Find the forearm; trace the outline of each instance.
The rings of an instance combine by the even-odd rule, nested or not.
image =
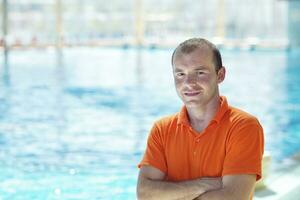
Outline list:
[[[228,192],[222,188],[222,189],[211,191],[204,193],[193,200],[218,200],[222,199],[223,200],[235,200],[229,192]]]
[[[218,189],[212,190],[204,193],[195,199],[198,200],[221,200],[219,199],[226,200],[249,200],[253,196],[255,183],[256,181],[256,175],[250,174],[243,174],[239,175],[228,175],[223,177],[222,180],[222,187]]]
[[[194,199],[205,192],[206,190],[206,185],[201,183],[199,180],[195,180],[179,182],[158,181],[145,178],[139,181],[141,181],[140,186],[138,189],[138,199],[143,200],[159,199],[162,200],[166,199],[169,200],[190,200]]]
[[[241,194],[241,193],[237,191],[233,191],[228,189],[222,188],[223,189],[214,190],[206,192],[196,198],[195,200],[221,200],[219,199],[226,200],[248,200],[250,199],[250,195],[247,197],[245,197],[245,194]]]

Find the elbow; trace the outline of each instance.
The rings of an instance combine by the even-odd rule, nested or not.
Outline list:
[[[140,185],[137,187],[136,193],[137,195],[137,199],[140,200],[149,200],[151,199],[147,194],[144,187]]]
[[[146,196],[148,196],[146,191],[145,184],[144,185],[145,180],[143,179],[139,179],[138,182],[136,190],[136,195],[138,200],[147,200],[150,199]]]
[[[136,195],[137,193],[137,200],[157,200],[157,197],[156,199],[149,190],[149,187],[143,184],[141,184],[137,186]]]
[[[137,200],[144,200],[145,199],[144,196],[145,196],[143,192],[142,191],[141,187],[137,187],[136,193],[137,195]]]

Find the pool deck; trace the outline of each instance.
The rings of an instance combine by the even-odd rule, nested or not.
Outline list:
[[[270,170],[270,176],[266,178],[265,182],[266,188],[256,191],[254,196],[254,200],[300,200],[300,158],[294,157],[286,163],[278,163],[275,165],[279,166],[281,165],[285,167]]]

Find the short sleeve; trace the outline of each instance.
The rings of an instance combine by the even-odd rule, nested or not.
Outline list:
[[[165,154],[164,152],[163,139],[162,135],[157,127],[156,123],[152,128],[148,137],[146,150],[143,157],[142,161],[140,162],[138,166],[139,168],[144,165],[150,165],[160,170],[165,173],[167,172],[167,168]]]
[[[264,150],[264,139],[263,130],[261,126],[257,120],[247,120],[247,122],[241,122],[236,125],[231,131],[229,137],[226,142],[226,154],[224,162],[222,175],[247,174],[256,174],[256,180],[260,179],[262,175],[262,158]]]

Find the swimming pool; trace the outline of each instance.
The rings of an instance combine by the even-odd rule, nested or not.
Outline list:
[[[173,85],[170,62],[171,49],[164,49],[78,48],[64,50],[63,56],[58,56],[54,50],[31,50],[11,52],[9,60],[9,70],[0,82],[0,199],[135,199],[135,192],[137,172],[136,166],[143,153],[148,132],[154,121],[162,116],[176,112],[182,104],[177,97]],[[270,51],[231,51],[222,51],[224,63],[227,68],[227,78],[221,86],[221,91],[232,105],[238,106],[257,116],[264,126],[266,138],[266,149],[270,151],[274,160],[280,161],[300,150],[300,67],[297,61],[300,57],[300,52]],[[2,66],[1,75],[5,74]]]

